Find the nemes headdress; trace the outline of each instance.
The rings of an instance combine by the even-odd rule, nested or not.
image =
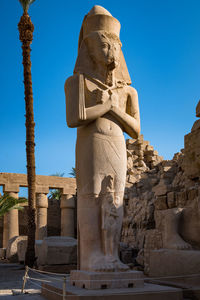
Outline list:
[[[90,36],[93,32],[105,32],[109,34],[113,34],[115,36],[119,39],[120,29],[120,25],[119,21],[115,18],[104,8],[96,4],[84,18],[81,29],[79,37],[78,50],[78,55],[76,63],[74,70],[74,73],[80,73],[87,74],[93,64],[89,55],[87,47],[85,42],[86,38]],[[115,71],[115,76],[117,80],[123,82],[127,84],[131,84],[131,80],[122,51],[121,50],[120,57],[120,62]]]

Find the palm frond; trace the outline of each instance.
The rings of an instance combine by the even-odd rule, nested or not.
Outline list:
[[[69,172],[69,176],[70,175],[75,178],[76,178],[76,168],[72,167],[71,172]]]
[[[4,193],[4,195],[0,197],[0,216],[2,216],[8,212],[12,209],[17,209],[22,210],[23,208],[24,207],[19,205],[19,204],[27,202],[27,198],[23,197],[17,198],[11,197],[8,193]]]
[[[29,6],[36,0],[19,0],[19,1],[21,4],[23,8],[23,10],[27,12],[29,8]]]
[[[64,177],[64,173],[65,175],[64,171],[63,173],[57,172],[54,174],[49,175],[51,176]]]
[[[50,194],[48,198],[51,199],[56,200],[60,200],[62,194],[60,189],[54,189],[50,191]]]

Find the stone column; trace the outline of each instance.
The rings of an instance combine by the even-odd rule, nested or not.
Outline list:
[[[61,211],[61,236],[65,236],[74,237],[75,232],[74,228],[75,226],[74,213],[75,205],[75,201],[73,195],[67,194],[63,194],[61,197],[61,205],[60,203]]]
[[[4,220],[3,239],[3,247],[6,248],[8,244],[9,239],[13,238],[15,236],[19,236],[19,227],[18,214],[18,210],[16,209],[12,209],[4,216]],[[18,197],[18,193],[16,192],[8,192],[9,196],[10,196],[17,199]]]
[[[8,234],[9,218],[9,213],[6,213],[3,218],[3,248],[7,248],[9,238],[8,240]]]
[[[41,193],[37,193],[36,196],[37,217],[36,228],[36,239],[39,240],[43,240],[43,238],[47,236],[47,215],[48,201],[47,194]]]

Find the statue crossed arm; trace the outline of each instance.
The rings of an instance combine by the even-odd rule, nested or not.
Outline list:
[[[99,103],[99,101],[92,106],[86,108],[84,103],[82,109],[85,110],[85,118],[81,117],[79,112],[80,108],[80,103],[79,99],[84,96],[80,94],[80,74],[77,74],[67,79],[65,86],[67,111],[67,122],[69,127],[77,127],[86,125],[96,119],[101,117],[107,113],[109,113],[121,123],[123,130],[133,138],[137,138],[139,134],[140,130],[140,122],[139,111],[138,98],[137,93],[135,89],[129,86],[124,87],[127,98],[126,100],[125,107],[119,107],[115,102],[117,101],[112,101],[112,97],[108,93],[104,91],[98,90],[100,95],[104,100]],[[101,93],[99,92],[103,92],[103,96]],[[84,80],[84,75],[82,79]]]

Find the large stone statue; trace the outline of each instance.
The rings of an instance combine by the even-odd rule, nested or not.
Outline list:
[[[65,84],[67,120],[68,127],[77,127],[76,162],[77,179],[78,211],[79,257],[80,270],[101,272],[110,271],[127,271],[128,267],[119,260],[118,253],[118,247],[123,215],[123,198],[125,185],[127,160],[125,143],[123,132],[125,132],[133,138],[137,138],[140,131],[140,122],[137,91],[130,86],[131,82],[123,54],[121,50],[122,45],[119,38],[120,24],[107,10],[99,6],[94,6],[90,12],[84,18],[80,33],[78,55],[74,71],[74,75],[68,78]]]

